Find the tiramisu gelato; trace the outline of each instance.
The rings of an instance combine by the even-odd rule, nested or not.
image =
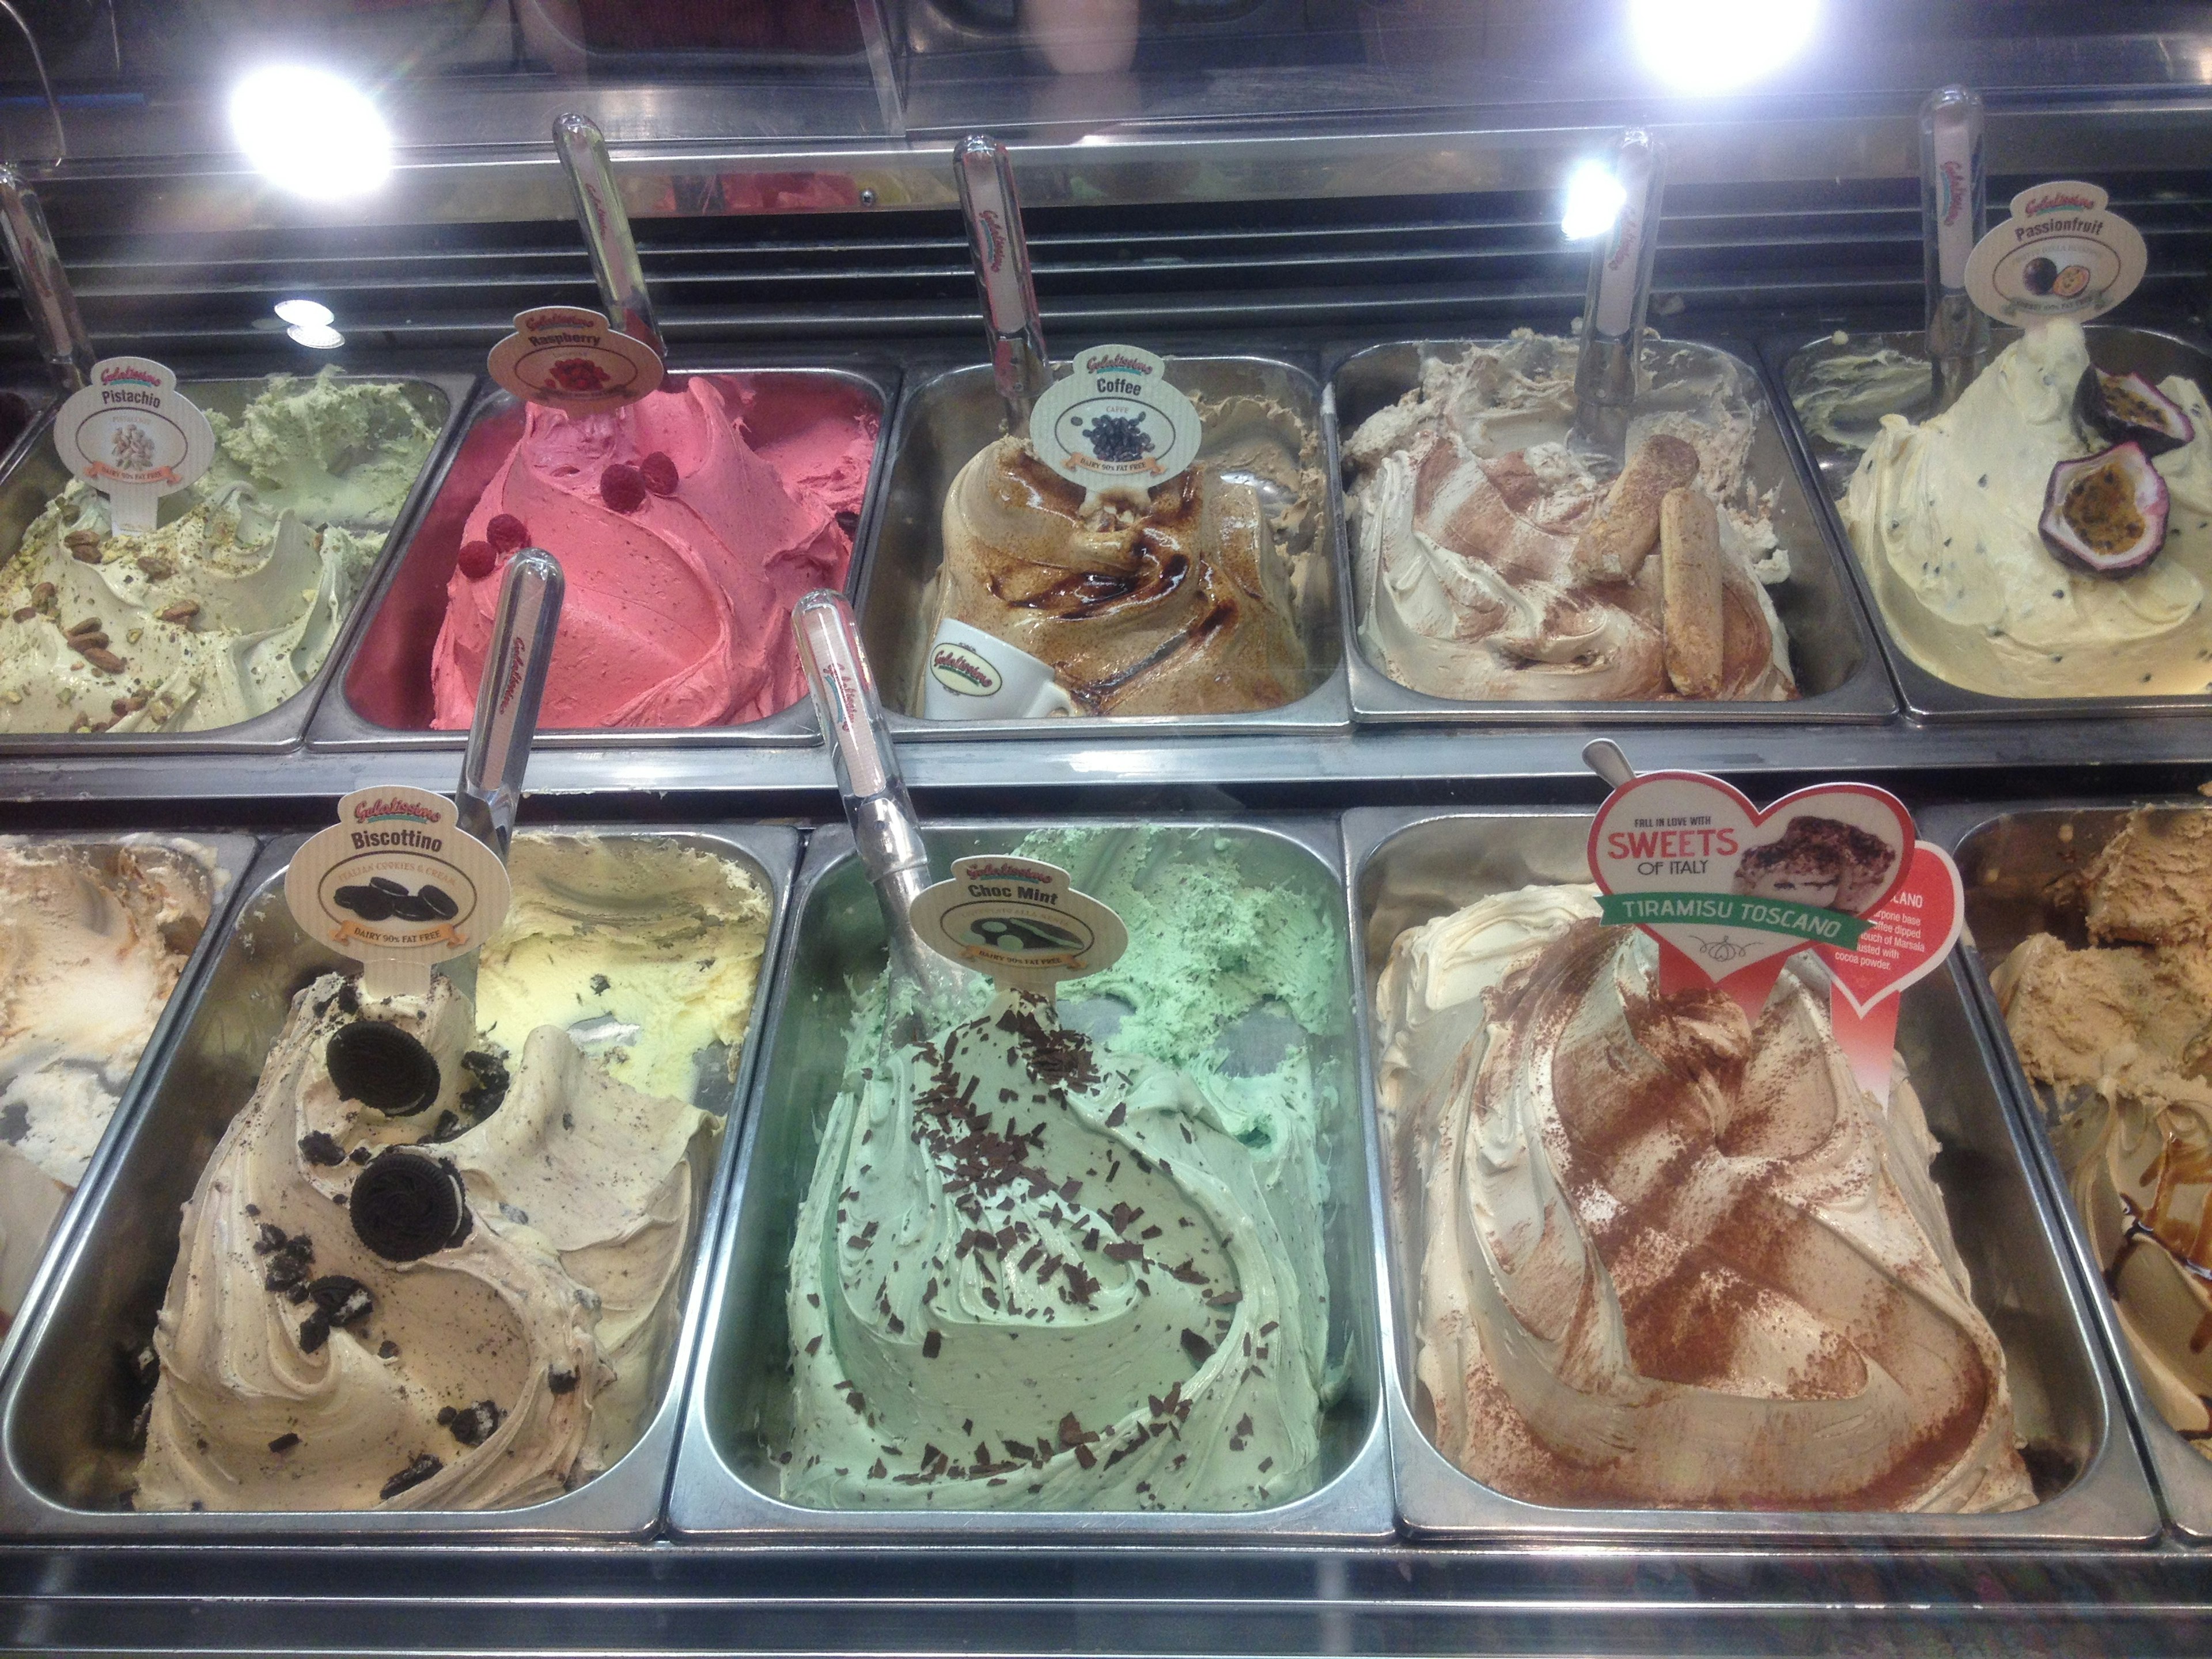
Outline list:
[[[1787,580],[1790,562],[1747,465],[1757,419],[1739,367],[1720,353],[1655,345],[1651,389],[1630,423],[1625,465],[1610,473],[1567,442],[1574,410],[1575,342],[1521,331],[1505,341],[1424,362],[1419,386],[1361,423],[1345,445],[1359,641],[1373,662],[1408,689],[1459,701],[1780,700],[1796,696],[1786,635],[1765,587]]]
[[[1840,511],[1893,637],[1914,663],[1956,686],[1997,697],[2055,697],[2201,693],[2212,685],[2212,611],[2204,601],[2212,574],[2212,412],[2200,387],[2177,375],[2154,388],[2134,377],[2094,377],[2080,324],[2059,319],[2034,326],[2002,352],[1945,413],[1917,426],[1893,415],[1859,461]],[[2148,425],[2116,417],[2123,398]]]
[[[507,556],[526,544],[544,548],[560,560],[568,585],[541,713],[546,726],[570,728],[701,726],[744,723],[778,712],[805,694],[791,636],[790,606],[806,591],[842,586],[873,456],[878,416],[873,404],[849,382],[831,377],[690,374],[618,411],[580,416],[532,405],[520,440],[469,514],[431,663],[434,727],[465,731],[471,722]]]
[[[190,842],[133,837],[121,843],[95,846],[28,840],[0,842],[0,1331],[17,1312],[62,1209],[82,1176],[210,915],[216,881],[214,853]]]
[[[1108,973],[1061,985],[1059,1005],[1005,990],[919,1042],[885,1042],[887,992],[880,982],[860,997],[790,1260],[787,1304],[793,1377],[787,1419],[767,1429],[787,1501],[823,1508],[1252,1510],[1298,1497],[1317,1479],[1329,1320],[1316,1134],[1344,1105],[1309,1053],[1311,1036],[1341,1030],[1346,994],[1340,932],[1305,899],[1243,879],[1203,842],[1148,831],[1130,841],[1076,832],[1032,837],[1019,851],[1062,865],[1127,923],[1130,949]]]
[[[0,569],[0,732],[198,731],[228,726],[271,710],[298,693],[324,663],[437,436],[399,381],[347,379],[328,370],[310,381],[278,375],[233,419],[211,411],[218,452],[211,469],[190,489],[166,499],[159,527],[147,534],[114,534],[104,495],[74,481],[26,529],[14,558]]]
[[[1996,969],[1993,980],[2023,1069],[2045,1092],[2056,1149],[2110,1288],[2140,1376],[2166,1420],[2212,1456],[2212,1245],[2206,1240],[2212,1200],[2212,811],[2137,811],[2088,866],[2075,891],[2057,896],[2089,943],[2075,949],[2048,932],[2025,939]]]
[[[942,516],[944,559],[925,605],[929,635],[947,618],[975,627],[1050,665],[1081,715],[1228,714],[1277,708],[1306,695],[1314,682],[1298,620],[1322,486],[1316,438],[1287,410],[1254,397],[1212,398],[1194,394],[1204,426],[1204,445],[1192,466],[1151,490],[1126,496],[1090,495],[1040,462],[1025,440],[1005,437],[972,458],[948,489]]]
[[[2034,1500],[2015,1437],[2002,1349],[1974,1303],[1929,1164],[1937,1149],[1901,1064],[1888,1107],[1862,1091],[1829,1030],[1825,1001],[1787,969],[1755,1023],[1724,992],[1656,993],[1656,946],[1641,932],[1601,927],[1593,888],[1540,885],[1489,897],[1403,933],[1394,944],[1376,993],[1378,1098],[1401,1256],[1419,1275],[1416,1375],[1437,1448],[1486,1486],[1533,1504],[1585,1507],[1981,1511],[2022,1508]]]
[[[690,1101],[725,1097],[767,928],[768,897],[739,866],[664,842],[523,837],[514,843],[518,902],[482,965],[486,1018],[442,975],[427,997],[366,1000],[351,980],[328,973],[301,992],[254,1093],[227,1129],[184,1212],[180,1249],[145,1364],[157,1365],[134,1503],[145,1510],[484,1509],[544,1501],[606,1469],[634,1444],[662,1390],[719,1124]],[[673,989],[686,976],[725,1000],[695,1011]],[[668,1014],[672,1030],[623,1026]]]

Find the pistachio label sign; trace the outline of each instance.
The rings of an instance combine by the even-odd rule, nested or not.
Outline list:
[[[160,498],[185,488],[204,474],[215,457],[215,435],[204,414],[179,389],[173,371],[150,359],[122,356],[95,363],[88,383],[60,405],[53,428],[56,448],[66,469],[108,496],[112,526],[118,534],[144,533],[155,530]]]
[[[1639,927],[1660,945],[1660,988],[1665,994],[1711,984],[1726,990],[1755,1016],[1788,956],[1809,945],[1846,951],[1859,947],[1875,914],[1900,885],[1917,838],[1911,815],[1895,797],[1869,786],[1840,782],[1799,791],[1761,810],[1722,779],[1689,772],[1644,773],[1613,792],[1593,823],[1586,851],[1605,923]]]
[[[1966,264],[1965,286],[1974,304],[1998,321],[2023,325],[2062,316],[2086,321],[2117,307],[2136,289],[2147,268],[2147,249],[2139,230],[2107,206],[2108,194],[2100,185],[2077,180],[2057,180],[2029,187],[2011,199],[2009,216],[1979,240]]]
[[[1012,855],[981,855],[955,860],[951,879],[927,888],[915,901],[909,915],[917,935],[933,950],[1005,985],[1049,997],[1059,981],[1097,973],[1118,960],[1128,944],[1126,927],[1114,910],[1073,887],[1067,871],[1049,864]]]
[[[665,363],[649,343],[614,329],[602,313],[580,307],[543,307],[517,313],[514,331],[492,348],[487,366],[495,381],[524,400],[577,414],[605,412],[636,401],[659,387],[665,376]]]
[[[1040,460],[1064,477],[1091,491],[1149,489],[1182,472],[1196,459],[1203,435],[1198,410],[1187,396],[1167,381],[1165,360],[1139,347],[1102,344],[1074,354],[1072,374],[1053,384],[1037,400],[1030,417],[1031,443]]]
[[[427,994],[433,964],[479,948],[498,927],[509,905],[510,890],[507,871],[494,850],[459,828],[453,802],[433,792],[394,785],[357,790],[339,801],[338,822],[313,836],[293,858],[284,882],[287,903],[301,930],[363,963],[362,988],[372,996]]]

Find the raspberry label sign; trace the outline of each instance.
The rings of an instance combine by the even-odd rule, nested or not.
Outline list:
[[[1037,399],[1030,418],[1031,443],[1040,460],[1062,477],[1093,492],[1147,491],[1182,472],[1196,459],[1203,436],[1199,411],[1186,395],[1167,382],[1165,360],[1141,348],[1103,344],[1074,354],[1072,374],[1057,381]]]
[[[1613,793],[1594,821],[1588,844],[1588,863],[1601,892],[1601,917],[1607,924],[1638,926],[1658,941],[1662,993],[1710,984],[1726,989],[1755,1017],[1787,956],[1808,945],[1849,951],[1860,945],[1874,915],[1899,885],[1917,839],[1911,815],[1893,795],[1862,784],[1830,784],[1796,793],[1762,810],[1721,779],[1686,771],[1641,774]]]
[[[580,307],[543,307],[517,313],[514,331],[493,348],[487,364],[492,378],[503,388],[524,400],[577,414],[605,412],[639,400],[660,386],[665,376],[665,363],[649,343],[614,329],[602,313]]]
[[[2117,307],[2134,291],[2146,272],[2148,256],[2142,235],[2130,222],[2109,209],[2107,192],[2099,185],[2078,180],[2057,180],[2033,186],[2011,198],[2009,216],[1982,238],[1967,260],[1964,285],[1975,305],[1997,321],[2024,325],[2061,316],[2086,321]]]
[[[951,878],[927,889],[915,902],[909,915],[918,937],[937,951],[1006,986],[1050,997],[1060,981],[1092,975],[1113,964],[1127,947],[1127,932],[1118,914],[1090,896],[1073,890],[1067,871],[1049,864],[1011,855],[981,855],[954,860]]]
[[[205,473],[215,457],[215,436],[206,416],[179,388],[173,370],[149,359],[124,356],[95,363],[88,384],[64,401],[55,417],[54,442],[65,468],[108,496],[112,527],[119,534],[145,533],[155,530],[160,498],[188,487]]]
[[[507,872],[495,851],[459,828],[453,802],[432,792],[393,785],[355,791],[339,801],[338,822],[313,836],[293,858],[285,878],[285,901],[302,931],[363,963],[362,989],[372,996],[428,994],[432,964],[477,950],[497,930],[511,897]]]

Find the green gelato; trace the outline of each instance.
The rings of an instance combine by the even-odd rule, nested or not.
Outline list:
[[[1018,851],[1060,864],[1125,919],[1132,944],[1110,971],[1061,986],[1060,1005],[978,986],[966,1017],[932,1041],[885,1043],[887,1006],[907,994],[877,982],[860,995],[848,1041],[848,1067],[798,1221],[787,1297],[794,1379],[790,1419],[770,1431],[787,1501],[824,1508],[1250,1510],[1308,1492],[1317,1476],[1328,1323],[1317,1126],[1341,1103],[1312,1062],[1308,1035],[1340,1034],[1349,1015],[1341,934],[1304,899],[1240,876],[1225,842],[1160,831],[1071,831],[1032,836]]]

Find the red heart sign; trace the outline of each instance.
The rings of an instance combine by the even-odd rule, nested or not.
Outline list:
[[[1954,863],[1939,847],[1919,842],[1904,881],[1869,918],[1871,925],[1853,950],[1820,945],[1819,953],[1831,968],[1838,991],[1863,1015],[1881,999],[1917,981],[1939,966],[1954,945],[1963,927],[1963,884]]]
[[[1596,814],[1588,843],[1589,861],[1607,922],[1638,926],[1659,942],[1662,993],[1712,984],[1729,991],[1754,1017],[1787,956],[1812,945],[1856,945],[1867,916],[1884,905],[1903,881],[1917,838],[1911,815],[1896,798],[1864,784],[1827,784],[1796,792],[1762,810],[1723,780],[1692,772],[1663,771],[1641,775],[1615,791]]]

